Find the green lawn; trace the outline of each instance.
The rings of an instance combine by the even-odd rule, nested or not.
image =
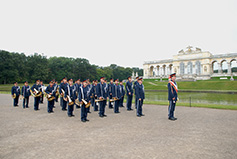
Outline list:
[[[225,91],[229,90],[233,91],[237,91],[237,81],[223,80],[208,80],[204,81],[188,82],[177,82],[179,90],[212,90]],[[163,82],[158,81],[160,80],[150,79],[145,79],[143,83],[146,90],[167,90],[167,81]]]

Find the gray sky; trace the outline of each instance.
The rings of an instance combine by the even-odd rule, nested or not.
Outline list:
[[[1,22],[0,29],[0,49],[15,52],[23,52],[29,55],[35,52],[42,53],[48,57],[53,56],[82,57],[88,59],[90,63],[102,66],[107,66],[113,63],[123,66],[127,66],[142,67],[144,61],[157,60],[171,58],[180,50],[185,48],[189,45],[201,48],[202,50],[209,51],[214,54],[223,53],[230,53],[237,52],[237,0],[231,0],[145,0],[121,0],[117,1],[111,0],[69,0],[65,1],[55,0],[41,0],[37,2],[30,0],[0,1],[0,18]]]

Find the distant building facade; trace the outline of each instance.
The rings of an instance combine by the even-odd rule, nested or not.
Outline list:
[[[237,53],[231,53],[214,55],[207,51],[202,51],[199,47],[194,50],[192,46],[188,46],[186,51],[180,50],[177,55],[174,55],[172,59],[153,61],[148,61],[144,62],[143,67],[143,76],[145,79],[154,78],[168,78],[168,75],[174,72],[176,73],[178,79],[183,80],[187,79],[198,80],[206,80],[212,77],[233,76],[237,76],[237,72],[232,71],[233,66],[236,65]]]

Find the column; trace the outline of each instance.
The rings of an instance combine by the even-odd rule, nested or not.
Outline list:
[[[221,63],[218,63],[218,73],[221,74],[222,74],[222,70]]]
[[[231,63],[229,61],[227,64],[228,70],[227,74],[231,75]]]

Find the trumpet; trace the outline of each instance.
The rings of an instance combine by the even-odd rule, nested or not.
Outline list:
[[[110,102],[113,102],[119,100],[119,98],[115,97],[111,99],[110,98]]]
[[[16,94],[15,93],[12,95],[13,99],[15,99],[16,98]]]
[[[91,103],[86,101],[87,100],[82,99],[82,101],[85,105],[85,108],[88,108],[89,107]]]
[[[107,100],[102,97],[102,99],[98,98],[100,99],[95,99],[95,102],[100,102],[105,100]]]
[[[30,91],[33,97],[40,97],[42,94],[42,92],[37,90],[34,88],[35,94],[31,89]]]

